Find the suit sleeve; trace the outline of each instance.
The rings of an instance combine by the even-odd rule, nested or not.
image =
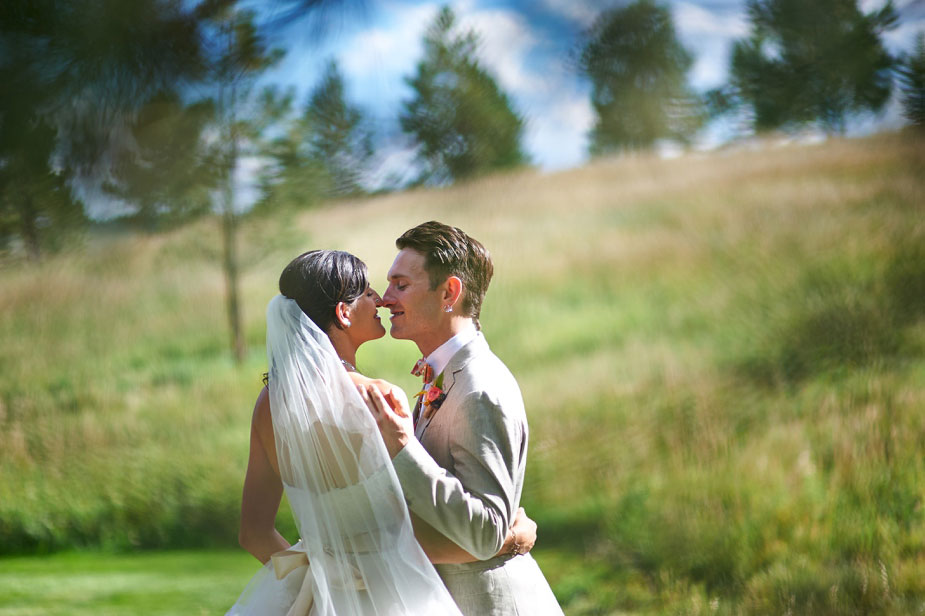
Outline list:
[[[455,474],[451,474],[437,464],[417,439],[412,439],[392,461],[411,510],[455,543],[481,560],[490,559],[501,549],[511,520],[515,491],[517,456],[526,437],[524,426],[504,414],[500,406],[483,392],[473,392],[467,396],[455,410],[449,445]]]

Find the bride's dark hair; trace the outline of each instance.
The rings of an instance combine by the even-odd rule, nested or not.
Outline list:
[[[305,253],[297,257],[284,268],[279,280],[279,289],[281,294],[296,301],[304,313],[324,332],[328,332],[331,326],[342,328],[335,316],[335,307],[340,301],[349,304],[365,293],[368,286],[368,274],[366,264],[355,256],[344,251],[328,250],[313,250]]]

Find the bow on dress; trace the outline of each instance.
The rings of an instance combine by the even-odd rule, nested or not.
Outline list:
[[[301,586],[296,598],[286,616],[308,616],[313,604],[313,577],[306,549],[302,546],[300,541],[289,548],[275,553],[270,557],[277,580],[281,580],[300,567],[305,567]],[[358,590],[366,590],[365,582],[357,566],[353,566],[353,579],[343,579],[341,575],[332,579],[332,586],[339,588],[354,588]],[[332,567],[332,571],[337,572],[337,567]]]

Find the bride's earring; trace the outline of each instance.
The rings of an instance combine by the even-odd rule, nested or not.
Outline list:
[[[445,313],[450,313],[454,310],[453,309],[452,305],[445,305],[443,309]]]
[[[339,320],[342,327],[344,328],[348,328],[351,326],[351,322],[348,316],[350,313],[349,308],[342,302],[337,304],[336,309],[336,313],[335,317]]]

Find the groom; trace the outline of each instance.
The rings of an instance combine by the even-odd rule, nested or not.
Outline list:
[[[432,220],[406,231],[396,242],[399,251],[388,274],[389,284],[381,303],[391,311],[391,336],[415,342],[423,356],[414,369],[424,377],[424,393],[419,396],[411,419],[388,410],[376,418],[411,511],[481,561],[472,563],[437,565],[437,569],[464,614],[481,616],[493,614],[562,614],[548,585],[532,557],[515,546],[510,552],[498,556],[520,501],[526,463],[528,428],[519,386],[504,364],[493,354],[480,330],[478,316],[494,267],[485,246],[458,229]]]

